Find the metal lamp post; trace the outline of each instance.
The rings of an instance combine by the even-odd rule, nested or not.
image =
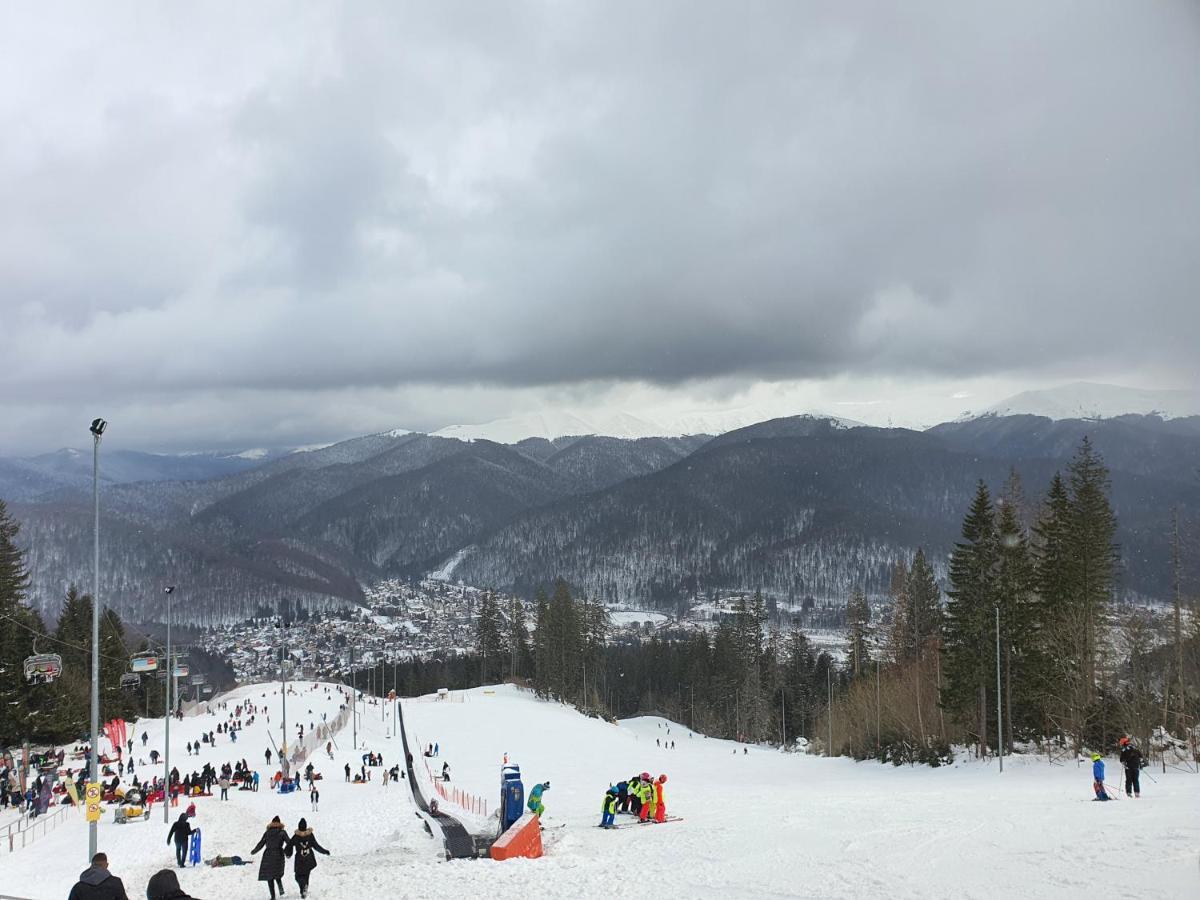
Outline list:
[[[174,664],[171,647],[172,604],[171,600],[175,587],[167,586],[164,590],[166,597],[166,619],[167,625],[165,686],[164,729],[164,794],[163,807],[164,823],[169,822],[170,776],[169,733],[172,714],[172,686],[174,679]]]
[[[94,442],[93,479],[94,521],[94,544],[92,606],[92,645],[91,678],[92,683],[90,717],[91,746],[90,765],[90,783],[96,783],[99,779],[98,759],[99,721],[99,624],[100,620],[99,575],[99,448],[102,436],[108,424],[103,418],[96,418],[91,424],[90,429]],[[96,854],[98,841],[97,822],[91,821],[89,825],[89,841],[88,862]]]
[[[995,608],[996,650],[996,696],[998,731],[999,772],[1003,773],[1004,754],[1003,710],[1001,678],[1000,606],[996,603]]]

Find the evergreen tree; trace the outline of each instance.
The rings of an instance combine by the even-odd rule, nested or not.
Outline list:
[[[484,591],[476,621],[476,651],[480,657],[480,675],[481,683],[488,683],[496,679],[503,668],[504,659],[503,624],[498,604],[492,591]]]
[[[923,658],[931,642],[940,637],[942,621],[941,593],[932,567],[928,562],[922,548],[918,548],[905,582],[905,589],[909,618],[906,627],[910,649],[908,658]]]
[[[998,562],[998,541],[994,511],[988,487],[980,481],[962,529],[962,540],[956,544],[950,563],[950,588],[943,623],[943,652],[945,679],[942,695],[943,705],[975,735],[980,756],[986,752],[988,733],[988,708],[987,691],[994,668],[994,651],[992,647],[992,625],[996,598],[995,573]]]
[[[524,605],[520,599],[514,596],[511,601],[510,606],[507,636],[511,660],[510,677],[516,678],[530,671],[530,662],[531,654],[528,631],[526,626]]]
[[[1084,623],[1084,671],[1088,688],[1087,701],[1092,702],[1096,683],[1098,646],[1101,629],[1105,626],[1114,585],[1119,554],[1115,539],[1117,523],[1108,498],[1110,484],[1108,470],[1093,449],[1090,440],[1085,436],[1068,469],[1071,499],[1070,545],[1073,562],[1073,602],[1080,612]]]
[[[16,543],[20,526],[10,515],[4,502],[0,499],[0,746],[8,745],[28,736],[28,720],[31,713],[30,699],[31,691],[24,679],[24,660],[34,652],[34,636],[44,632],[40,618],[27,604],[29,577],[23,552]]]
[[[534,682],[536,692],[542,696],[548,696],[553,675],[553,661],[549,652],[550,642],[550,623],[549,604],[544,590],[540,589],[536,592],[535,605],[535,628],[533,640]]]
[[[871,630],[869,625],[871,617],[870,607],[863,590],[856,590],[846,607],[846,629],[850,662],[850,670],[855,677],[860,677],[870,660],[869,641]]]
[[[1000,504],[997,525],[996,599],[1000,610],[1000,632],[1002,663],[1004,670],[1005,740],[1010,751],[1016,730],[1035,735],[1040,723],[1036,703],[1040,693],[1034,677],[1038,658],[1036,643],[1039,631],[1038,611],[1040,607],[1035,601],[1035,572],[1028,539],[1022,523],[1019,483],[1013,475]],[[1014,696],[1018,699],[1015,708],[1022,718],[1018,725],[1014,709]]]

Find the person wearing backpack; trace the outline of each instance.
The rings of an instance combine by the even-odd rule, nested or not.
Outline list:
[[[316,866],[315,851],[329,856],[329,851],[320,845],[312,831],[307,825],[306,819],[301,818],[298,823],[297,831],[293,834],[288,854],[295,853],[294,875],[300,891],[300,898],[306,898],[311,872]]]

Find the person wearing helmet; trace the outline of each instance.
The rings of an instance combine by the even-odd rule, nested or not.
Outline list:
[[[641,804],[641,783],[640,776],[635,775],[628,780],[628,806],[621,811],[628,812],[636,816],[640,814]]]
[[[639,814],[639,821],[644,823],[654,815],[655,792],[653,783],[648,774],[644,773],[641,782],[641,795],[642,805]]]
[[[1119,758],[1125,773],[1125,791],[1128,796],[1140,798],[1140,770],[1143,765],[1143,758],[1141,752],[1131,743],[1129,736],[1121,737],[1120,744],[1121,748]]]
[[[664,786],[667,780],[666,774],[661,774],[654,786],[655,794],[655,821],[661,823],[665,820],[666,814],[666,808],[664,792]]]
[[[544,812],[545,808],[542,799],[543,792],[551,787],[548,781],[547,781],[538,784],[533,787],[530,792],[527,804],[528,809],[536,815],[540,817]]]
[[[607,829],[615,827],[614,823],[616,810],[616,806],[618,801],[618,793],[616,787],[610,786],[604,796],[602,803],[602,819],[599,827]]]
[[[1092,757],[1093,762],[1094,790],[1096,800],[1105,801],[1112,799],[1106,794],[1104,783],[1105,768],[1103,760],[1099,753],[1094,753]]]

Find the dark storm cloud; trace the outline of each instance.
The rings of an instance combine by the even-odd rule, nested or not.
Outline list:
[[[1154,368],[1179,381],[1195,377],[1200,227],[1200,16],[1194,3],[1017,3],[998,11],[974,4],[785,4],[366,4],[194,9],[82,8],[65,23],[10,8],[0,14],[0,125],[15,138],[0,150],[0,294],[6,411],[37,431],[82,395],[152,417],[172,404],[248,404],[269,419],[284,391],[315,420],[341,424],[348,391],[483,384],[495,389],[629,381],[685,385],[712,379],[951,378]],[[413,409],[395,399],[397,420]]]

